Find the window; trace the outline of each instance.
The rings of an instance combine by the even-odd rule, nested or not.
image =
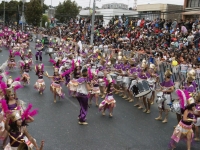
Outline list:
[[[187,8],[194,7],[200,7],[200,0],[188,0],[187,7]]]

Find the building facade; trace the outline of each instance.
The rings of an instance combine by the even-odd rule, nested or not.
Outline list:
[[[128,5],[121,3],[108,3],[110,4],[106,4],[102,5],[102,9],[128,9]]]
[[[189,19],[198,19],[196,18],[200,19],[200,10],[199,12],[200,8],[200,0],[184,0],[184,7],[183,5],[184,12],[182,13],[182,17],[184,20]]]
[[[159,18],[167,20],[170,19],[176,19],[178,20],[182,18],[182,14],[183,6],[181,5],[167,4],[163,4],[157,3],[159,4],[147,4],[139,5],[137,6],[137,10],[139,14],[140,18],[144,18],[149,20],[153,20]]]

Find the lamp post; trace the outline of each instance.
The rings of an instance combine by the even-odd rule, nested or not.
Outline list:
[[[22,12],[22,16],[21,20],[22,24],[22,33],[24,29],[25,16],[24,18],[24,6],[25,0],[23,0]]]
[[[95,16],[95,12],[96,0],[94,0],[93,4],[93,8],[92,19],[92,23],[91,34],[90,45],[93,45],[94,37],[94,24]]]
[[[43,6],[44,0],[41,0],[42,13],[43,15]],[[41,18],[40,27],[42,27],[42,20]]]
[[[3,20],[3,26],[5,26],[5,0],[4,1],[4,7]]]

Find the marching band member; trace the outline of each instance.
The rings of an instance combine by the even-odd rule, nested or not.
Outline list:
[[[28,60],[25,60],[25,64],[24,64],[23,68],[22,72],[23,71],[21,80],[25,86],[25,84],[28,84],[30,83],[30,78],[29,73],[31,66],[30,68]]]
[[[44,65],[42,64],[38,64],[40,65],[36,65],[35,68],[36,75],[38,76],[38,79],[35,84],[34,87],[42,96],[44,89],[45,91],[45,83],[43,79],[44,69]]]
[[[159,115],[156,119],[155,117],[155,120],[162,120],[162,113],[164,110],[165,114],[165,119],[161,122],[166,123],[167,123],[168,119],[168,115],[170,108],[169,104],[171,104],[171,94],[174,90],[174,84],[172,80],[170,79],[172,74],[172,73],[168,68],[165,73],[165,79],[160,85],[161,87],[162,97],[163,95],[166,100],[162,104],[161,106],[158,106],[159,111]]]
[[[193,97],[190,97],[188,92],[187,91],[177,90],[176,92],[180,100],[180,105],[185,108],[184,109],[183,116],[181,120],[174,130],[173,135],[171,137],[170,148],[173,149],[175,148],[175,143],[177,143],[181,140],[180,139],[184,137],[187,138],[187,150],[191,150],[191,145],[192,139],[194,134],[192,129],[193,123],[196,123],[197,119],[196,121],[194,113],[195,109],[195,101]]]
[[[82,72],[81,76],[77,79],[78,84],[76,93],[76,97],[80,105],[80,113],[78,117],[79,122],[77,122],[81,125],[87,125],[88,123],[87,124],[86,119],[88,108],[88,95],[91,90],[92,92],[92,89],[89,84],[88,79],[88,71],[85,67],[82,71]]]
[[[148,68],[146,61],[147,60],[143,60],[141,66],[141,70],[138,74],[138,82],[142,82],[143,80],[147,80],[150,76],[148,72],[147,71],[147,66]],[[138,103],[133,106],[138,107],[138,109],[142,109],[143,107],[141,102],[140,101],[141,97],[140,96]],[[142,97],[144,106],[146,107],[147,106],[146,101],[146,95],[145,95],[143,96]],[[148,111],[145,109],[142,111],[146,113]]]
[[[54,103],[56,103],[56,96],[58,96],[60,100],[60,97],[64,97],[64,93],[62,92],[62,88],[60,84],[60,83],[64,81],[61,75],[59,75],[58,70],[59,72],[58,68],[54,68],[54,72],[53,76],[49,76],[47,72],[46,73],[45,75],[49,78],[53,79],[52,80],[52,83],[50,87],[50,89],[54,96]]]
[[[129,102],[133,102],[134,100],[134,95],[137,95],[138,93],[138,89],[136,85],[137,85],[137,68],[135,66],[135,62],[131,60],[129,60],[131,68],[130,68],[128,72],[128,75],[130,79],[129,89],[128,87],[129,96],[127,100],[129,100]]]
[[[147,109],[146,113],[148,114],[150,113],[151,105],[151,104],[153,100],[154,102],[154,98],[152,101],[153,94],[153,93],[155,89],[157,78],[156,74],[155,76],[155,72],[154,69],[155,71],[155,66],[154,64],[150,64],[149,71],[150,76],[147,80],[151,90],[151,92],[146,96],[147,100],[147,104],[145,106],[146,111]]]
[[[97,72],[93,72],[93,79],[91,81],[92,92],[91,92],[89,101],[89,105],[90,105],[93,103],[91,102],[93,97],[95,97],[96,107],[100,106],[99,105],[98,103],[100,91],[99,84],[98,75],[97,77]]]
[[[130,78],[128,76],[128,71],[130,67],[128,63],[128,60],[125,56],[123,57],[124,63],[122,67],[122,75],[121,73],[123,80],[122,79],[123,89],[123,97],[121,98],[129,100],[127,96],[128,95],[127,91],[128,93],[128,89],[130,82]]]

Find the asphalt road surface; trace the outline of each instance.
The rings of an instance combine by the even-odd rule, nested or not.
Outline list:
[[[53,101],[53,94],[49,91],[50,81],[48,78],[44,77],[46,88],[43,95],[41,95],[32,87],[37,79],[34,71],[29,72],[31,77],[30,84],[17,92],[19,98],[27,103],[32,103],[34,107],[39,109],[39,114],[35,117],[35,121],[28,126],[28,129],[31,135],[36,139],[38,144],[39,144],[41,140],[45,140],[45,145],[44,150],[167,150],[174,127],[177,123],[176,118],[174,113],[170,113],[168,123],[164,124],[160,121],[156,121],[154,118],[158,117],[158,112],[156,104],[152,105],[152,110],[150,114],[146,114],[134,107],[134,103],[129,103],[118,96],[115,96],[117,107],[114,109],[113,118],[109,118],[108,115],[102,116],[94,102],[88,113],[87,119],[88,125],[84,126],[78,124],[77,117],[79,113],[79,105],[76,99],[68,96],[67,88],[63,86],[66,97],[55,104]],[[52,65],[48,62],[49,58],[48,55],[43,55],[43,62],[45,66],[45,70],[51,75],[53,72]],[[5,62],[8,57],[8,50],[3,49],[3,50],[0,54],[0,63]],[[176,150],[186,150],[186,141],[181,141],[177,146]],[[192,146],[192,150],[200,150],[200,143],[193,142]],[[11,72],[10,74],[13,78],[19,76],[19,69]],[[32,52],[35,53],[34,48],[34,43],[31,43]]]

